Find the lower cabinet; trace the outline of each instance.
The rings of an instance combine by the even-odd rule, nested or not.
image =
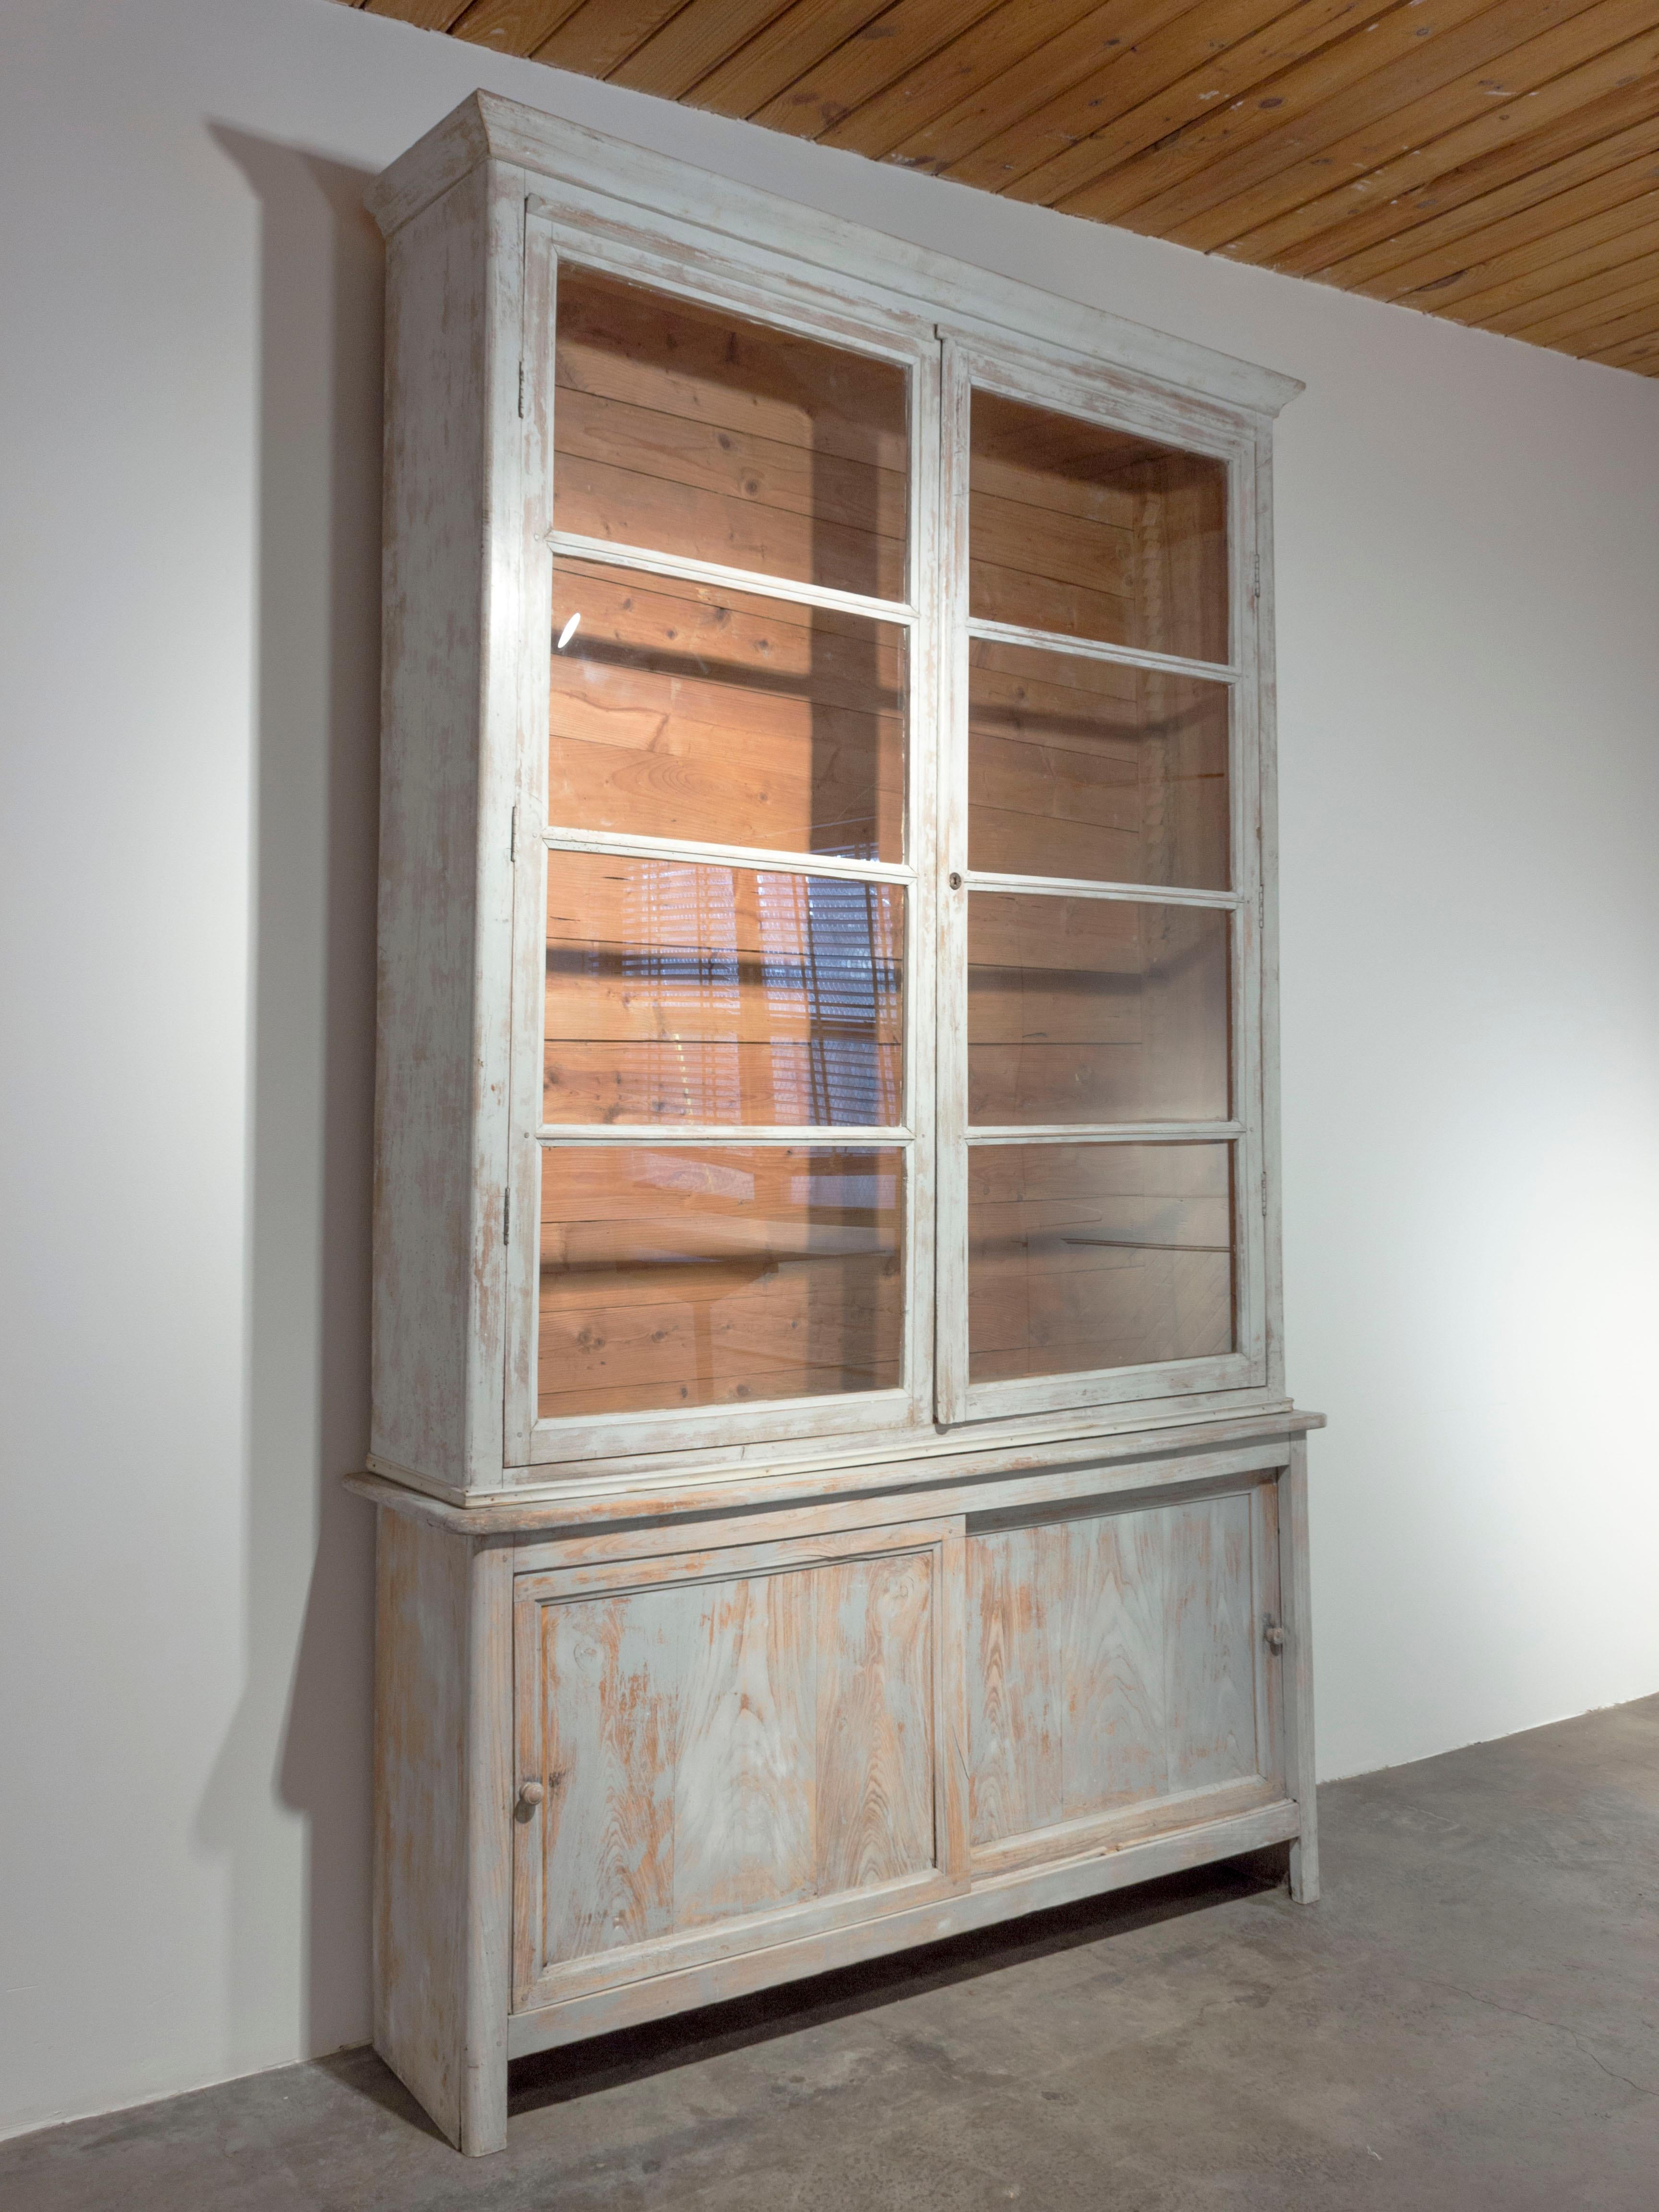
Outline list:
[[[1316,1893],[1301,1438],[1263,1467],[1237,1452],[1135,1468],[1009,1479],[939,1496],[956,1510],[871,1525],[892,1502],[867,1499],[692,1523],[471,1534],[465,1513],[421,1522],[382,1494],[377,1745],[377,2045],[453,2137],[473,2150],[504,2141],[507,2059],[1277,1841],[1291,1842],[1295,1893]]]
[[[960,1771],[945,1749],[959,1741],[959,1638],[948,1633],[949,1537],[929,1528],[804,1547],[769,1546],[669,1558],[640,1567],[519,1575],[514,1603],[515,1746],[520,1789],[514,1861],[514,2005],[521,2009],[848,1922],[941,1893],[963,1873]]]
[[[1190,1500],[952,1521],[516,1577],[514,1622],[516,1802],[514,1869],[514,2007],[522,2012],[911,1908],[995,1875],[1283,1801],[1278,1625],[1275,1486],[1266,1480]]]

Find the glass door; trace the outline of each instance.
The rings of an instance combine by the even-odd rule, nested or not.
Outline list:
[[[960,359],[953,372],[957,526],[966,540],[954,574],[956,749],[947,890],[947,1060],[940,1078],[950,1152],[942,1157],[941,1403],[949,1419],[1237,1388],[1263,1378],[1252,1345],[1261,1243],[1259,1125],[1252,1045],[1260,994],[1253,851],[1237,787],[1246,717],[1235,604],[1231,459],[981,383]]]
[[[531,1458],[542,1461],[902,1423],[931,1399],[927,1288],[932,1220],[918,1206],[919,1096],[930,1079],[930,990],[916,963],[915,368],[562,259],[557,276],[553,428],[539,1104],[534,1123],[539,1191]]]

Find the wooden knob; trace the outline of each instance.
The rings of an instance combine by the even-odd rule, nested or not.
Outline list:
[[[539,1780],[527,1780],[521,1784],[519,1794],[519,1803],[523,1808],[531,1808],[540,1804],[543,1801],[545,1794],[544,1785]]]
[[[1282,1625],[1275,1621],[1268,1623],[1264,1632],[1268,1646],[1276,1651],[1283,1649],[1286,1641],[1286,1632]]]

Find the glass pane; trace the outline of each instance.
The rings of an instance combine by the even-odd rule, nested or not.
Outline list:
[[[546,1147],[542,1156],[539,1418],[774,1400],[899,1387],[902,1343],[902,1153],[897,1149]]]
[[[557,286],[554,514],[559,529],[868,595],[904,599],[908,489],[906,380],[903,369],[566,264]]]
[[[544,1118],[547,1123],[702,1122],[881,1127],[902,1124],[903,889],[895,885],[651,860],[553,851],[549,854]]]
[[[1070,655],[974,640],[969,647],[969,866],[988,872],[1213,889],[1229,888],[1228,687],[1221,684]]]
[[[970,1121],[1006,1126],[1175,1120],[1221,1121],[1228,1118],[1229,915],[1225,910],[1101,899],[979,893],[970,896],[969,933],[969,1097]]]
[[[899,861],[903,858],[906,634],[902,627],[591,563],[561,561],[555,570],[548,819],[566,827]]]
[[[1226,467],[1223,461],[1157,445],[1143,437],[976,391],[971,406],[970,512],[970,604],[973,616],[1104,642],[1218,662],[1228,659]]]
[[[979,1146],[969,1152],[969,1380],[974,1382],[1146,1364],[1228,1353],[1235,1343],[1231,1144]]]

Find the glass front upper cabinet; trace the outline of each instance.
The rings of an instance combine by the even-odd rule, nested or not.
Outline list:
[[[1243,588],[1238,509],[1248,446],[1235,432],[1172,436],[1159,395],[1095,397],[923,328],[826,337],[757,285],[710,296],[561,258],[553,310],[544,777],[538,795],[538,1090],[514,1077],[536,1169],[538,1271],[522,1426],[532,1461],[568,1462],[858,1431],[896,1437],[941,1425],[1231,1391],[1263,1380],[1259,856],[1253,843],[1252,597]]]
[[[558,270],[553,403],[552,566],[536,1409],[538,1425],[589,1424],[600,1441],[651,1416],[693,1419],[670,1443],[804,1401],[844,1422],[850,1401],[882,1398],[875,1418],[901,1426],[928,1376],[907,1330],[914,1268],[914,860],[908,827],[914,602],[910,586],[911,377],[909,368],[567,262]]]
[[[959,1003],[941,1086],[960,1098],[941,1171],[957,1237],[956,1295],[940,1300],[941,1398],[951,1418],[1042,1410],[1225,1387],[1247,1378],[1241,1241],[1257,1164],[1241,1150],[1254,1128],[1249,1057],[1240,1052],[1255,950],[1234,844],[1238,731],[1228,460],[980,383],[963,363],[957,414],[966,416],[966,485],[957,504],[966,580],[955,625],[964,726],[957,749],[964,854],[943,993]]]

